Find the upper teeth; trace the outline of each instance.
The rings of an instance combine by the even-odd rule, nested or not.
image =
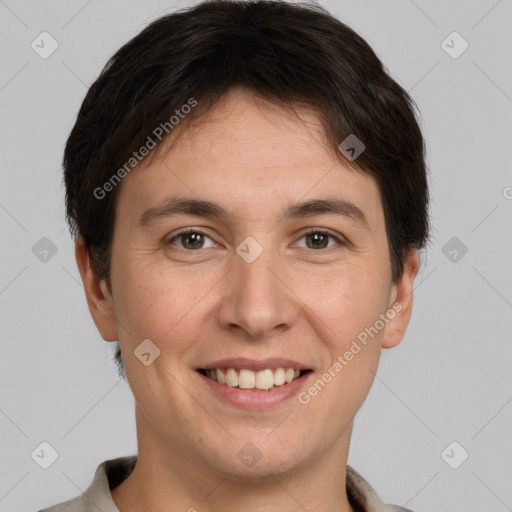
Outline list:
[[[268,390],[276,386],[291,382],[300,375],[300,371],[293,368],[278,368],[274,370],[268,369],[256,372],[246,369],[226,368],[228,369],[214,369],[206,370],[206,375],[221,384],[225,384],[231,387],[238,387],[244,389],[253,389]]]

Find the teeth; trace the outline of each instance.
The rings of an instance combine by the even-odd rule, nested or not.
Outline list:
[[[216,369],[206,370],[206,375],[222,384],[232,387],[238,387],[241,389],[248,389],[269,390],[276,386],[280,386],[286,383],[289,383],[300,376],[300,371],[293,368],[278,368],[274,370],[268,369],[256,372],[246,369],[242,369],[238,370],[234,368]]]
[[[227,371],[226,376],[226,384],[229,386],[233,387],[237,387],[238,385],[238,375],[235,369],[231,368],[230,367]]]
[[[273,387],[275,379],[272,370],[267,369],[262,371],[257,372],[255,382],[255,388],[263,390],[267,390]]]
[[[285,371],[283,368],[279,368],[275,370],[274,379],[274,385],[281,385],[285,383],[286,381],[285,375]]]
[[[246,369],[241,369],[239,373],[238,380],[238,384],[240,388],[245,389],[251,389],[255,387],[255,376],[254,372]]]

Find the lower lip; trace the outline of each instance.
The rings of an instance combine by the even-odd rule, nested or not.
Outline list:
[[[212,391],[223,400],[235,405],[240,408],[248,410],[262,410],[274,407],[297,395],[302,387],[306,384],[312,372],[307,373],[289,383],[274,387],[270,390],[256,391],[246,390],[222,384],[196,371],[199,376]]]

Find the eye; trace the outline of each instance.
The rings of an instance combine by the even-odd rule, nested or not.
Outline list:
[[[178,248],[191,251],[205,249],[211,247],[219,246],[207,234],[200,230],[192,228],[188,228],[176,234],[172,237],[165,241],[165,245],[176,245],[177,241]],[[316,228],[312,228],[303,234],[299,240],[306,239],[306,249],[324,250],[330,248],[329,243],[329,239],[334,240],[343,245],[342,240],[338,237],[327,231]],[[205,239],[209,239],[212,243],[208,246],[205,246]]]
[[[204,246],[205,238],[211,239],[207,234],[199,230],[191,228],[189,228],[178,233],[170,239],[166,240],[165,245],[174,245],[175,240],[182,244],[180,248],[187,250],[197,250],[205,248],[209,248]],[[218,244],[213,243],[210,247],[216,246]]]
[[[321,250],[330,248],[329,243],[329,238],[334,240],[343,245],[342,241],[336,236],[327,231],[320,230],[317,228],[312,228],[306,232],[299,240],[306,239],[306,249],[312,249]]]

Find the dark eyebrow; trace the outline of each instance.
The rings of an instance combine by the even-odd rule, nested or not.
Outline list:
[[[139,220],[139,227],[147,228],[156,221],[173,215],[182,214],[211,218],[216,218],[228,220],[234,218],[233,214],[217,203],[205,200],[178,197],[165,200],[162,204],[151,207],[144,211]],[[289,220],[321,214],[336,214],[344,216],[356,221],[369,228],[368,222],[363,212],[354,204],[344,199],[336,197],[332,198],[316,199],[291,204],[286,208],[279,221]]]

